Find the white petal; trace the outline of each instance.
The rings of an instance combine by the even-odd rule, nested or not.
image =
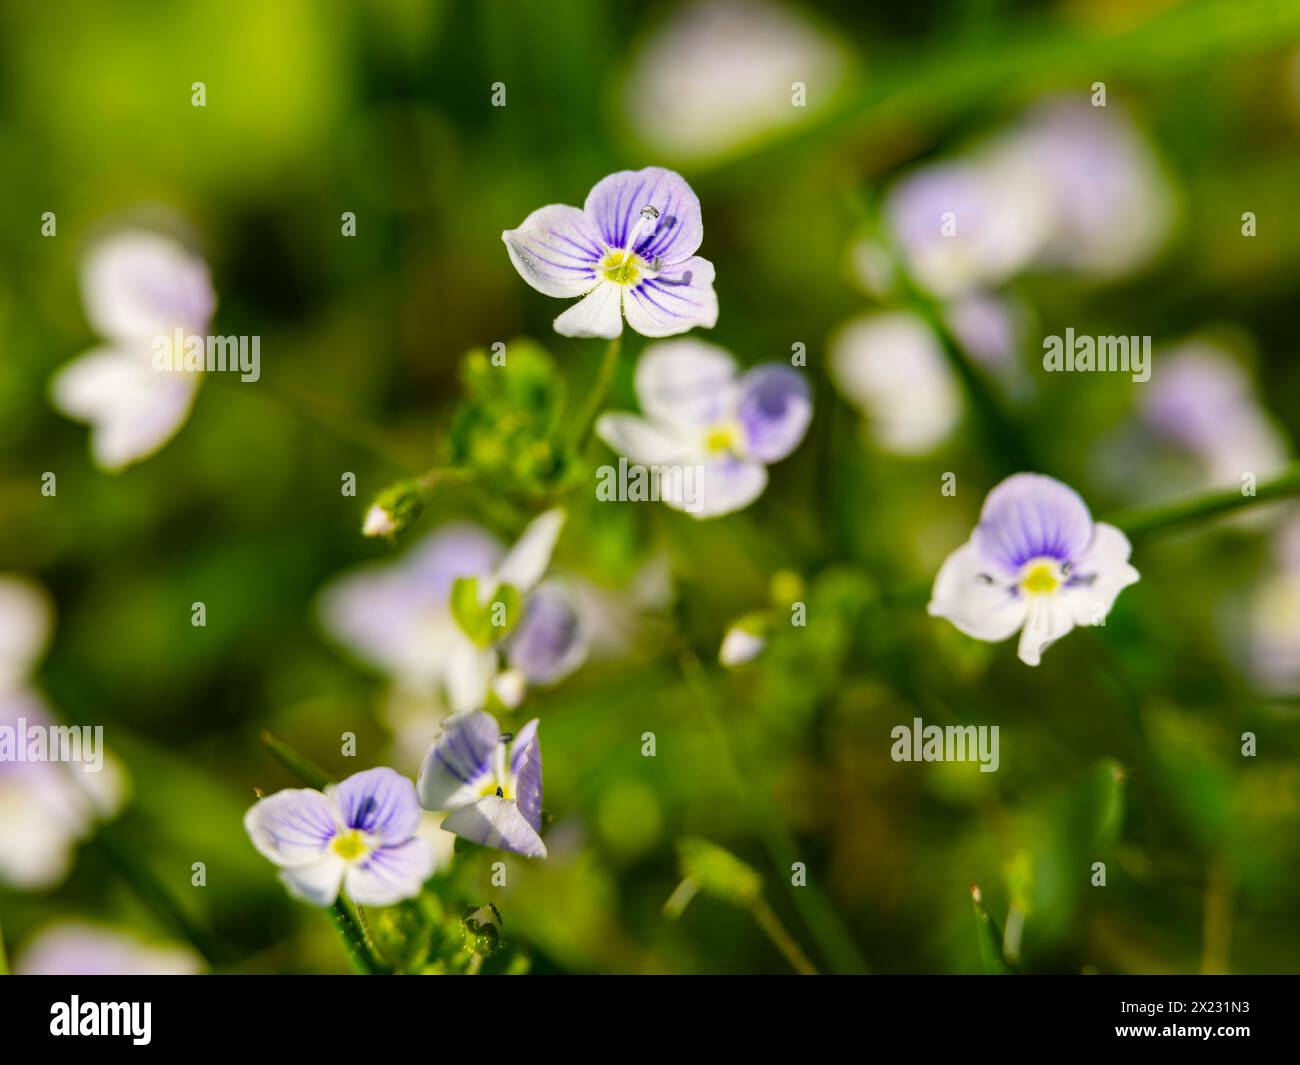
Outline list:
[[[623,326],[622,315],[622,287],[613,281],[602,281],[598,286],[555,319],[553,326],[558,334],[569,337],[593,337],[612,339],[621,335]]]
[[[961,631],[972,637],[996,643],[1007,638],[1024,624],[1028,606],[1025,595],[1014,595],[1006,583],[990,583],[988,578],[996,572],[979,554],[972,543],[967,542],[948,556],[937,574],[927,612],[932,616],[945,618]]]
[[[1040,664],[1042,652],[1051,644],[1072,630],[1074,623],[1067,608],[1059,594],[1031,596],[1018,647],[1018,657],[1031,667]]]
[[[551,557],[560,532],[565,522],[566,514],[563,508],[556,507],[545,512],[533,520],[499,566],[495,575],[498,583],[512,585],[522,594],[528,591],[541,579],[550,563]]]
[[[579,208],[565,205],[548,205],[532,212],[517,229],[503,232],[502,236],[512,262],[522,277],[535,289],[552,297],[575,297],[590,292],[598,282],[596,270],[607,249],[598,231]]]
[[[0,692],[12,690],[25,682],[47,643],[53,625],[53,609],[48,596],[39,586],[25,578],[3,574],[0,578]]]
[[[113,472],[153,454],[172,438],[188,416],[202,375],[196,373],[156,371],[147,361],[115,349],[97,349],[74,360],[57,372],[51,381],[51,399],[57,409],[72,418],[92,425],[91,450],[97,465]]]
[[[488,847],[516,852],[529,857],[545,858],[548,854],[545,845],[538,833],[528,822],[515,802],[492,795],[455,811],[441,824],[445,830]]]
[[[680,462],[690,455],[695,445],[694,438],[678,431],[671,426],[654,423],[637,415],[615,412],[601,415],[595,426],[595,432],[613,451],[637,463],[649,466]]]
[[[735,397],[736,362],[730,353],[716,345],[690,338],[648,345],[636,365],[635,388],[642,412],[652,420],[676,427],[697,429],[731,416]]]
[[[1111,524],[1099,522],[1094,525],[1093,538],[1087,549],[1074,563],[1072,575],[1075,579],[1090,579],[1089,583],[1068,585],[1061,590],[1062,599],[1076,625],[1100,625],[1104,621],[1120,591],[1139,580],[1139,574],[1128,561],[1132,547],[1123,532]]]
[[[479,648],[458,629],[452,639],[445,665],[445,680],[448,701],[454,713],[463,713],[481,709],[485,705],[492,680],[498,669],[497,652],[491,648]]]
[[[762,494],[768,482],[767,470],[763,464],[734,458],[728,458],[683,469],[680,479],[661,478],[660,487],[662,498],[671,507],[700,519],[724,515],[747,507]]]
[[[311,864],[281,871],[280,877],[293,896],[318,905],[325,906],[332,905],[337,899],[348,864],[338,855],[331,851],[317,861]]]
[[[339,832],[340,822],[335,804],[325,795],[313,788],[283,789],[260,800],[245,813],[244,827],[257,850],[270,861],[281,867],[306,867],[315,863],[330,851],[331,842]]]
[[[209,269],[202,260],[177,243],[161,234],[138,230],[120,232],[97,243],[86,257],[82,272],[83,297],[89,322],[101,336],[117,340],[148,340],[159,335],[169,335],[177,326],[196,334],[206,333],[215,305]]]

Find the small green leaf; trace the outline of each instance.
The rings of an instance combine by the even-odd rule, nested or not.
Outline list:
[[[984,904],[980,890],[977,885],[971,885],[971,896],[976,921],[981,960],[985,974],[1007,975],[1013,972],[1004,959],[1001,946],[1003,937],[1000,930]]]

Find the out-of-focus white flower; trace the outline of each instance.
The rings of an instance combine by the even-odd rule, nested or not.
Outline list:
[[[961,416],[960,394],[940,343],[923,320],[908,312],[878,312],[855,318],[839,329],[830,342],[831,376],[841,393],[867,416],[872,436],[883,450],[901,454],[922,454],[946,440],[955,428]]]
[[[87,320],[107,343],[78,357],[57,372],[49,384],[53,405],[70,418],[91,424],[91,455],[100,467],[113,473],[156,452],[173,437],[189,415],[202,375],[197,371],[156,368],[156,342],[174,343],[174,336],[207,335],[216,300],[206,263],[173,241],[158,233],[128,229],[94,244],[83,264],[81,281]],[[179,363],[178,351],[164,365]]]
[[[1120,276],[1143,264],[1159,249],[1170,229],[1172,193],[1153,151],[1118,105],[1097,108],[1078,100],[1047,102],[1030,113],[1006,143],[1006,151],[1021,158],[1027,171],[1038,176],[1048,199],[1050,223],[1038,259],[1042,264],[1104,277]]]
[[[588,631],[564,582],[542,581],[564,517],[555,509],[536,518],[509,553],[485,530],[466,524],[444,526],[395,563],[369,566],[332,582],[322,593],[319,608],[322,623],[332,637],[410,692],[444,695],[455,713],[482,708],[502,667],[519,670],[528,683],[551,685],[569,674],[586,658]],[[453,615],[451,599],[457,579],[477,578],[479,599],[486,604],[501,585],[513,586],[522,596],[522,615],[501,645],[479,646],[463,631]],[[498,695],[511,695],[512,676]]]
[[[0,881],[24,890],[41,890],[55,885],[67,875],[78,842],[90,835],[97,821],[114,815],[124,798],[125,776],[116,760],[105,754],[99,772],[85,772],[81,766],[54,762],[0,759]],[[23,730],[48,728],[54,719],[43,699],[30,687],[31,673],[44,650],[53,624],[53,608],[44,590],[25,578],[0,574],[0,725],[16,736]]]
[[[680,6],[676,16],[656,31],[635,51],[624,91],[630,124],[651,148],[675,158],[694,161],[720,159],[739,147],[760,143],[768,134],[795,125],[830,104],[847,77],[847,56],[837,43],[796,11],[777,4],[752,0],[712,0]],[[794,106],[795,82],[805,86],[805,106]]]
[[[1276,565],[1266,579],[1255,591],[1249,602],[1246,627],[1248,642],[1246,650],[1251,671],[1260,688],[1268,693],[1293,694],[1300,690],[1300,516],[1293,515],[1278,528],[1274,543]]]
[[[1034,110],[1015,126],[962,155],[921,166],[904,175],[885,196],[884,218],[910,271],[920,284],[939,297],[952,298],[997,285],[1032,265],[1066,269],[1106,278],[1126,273],[1146,262],[1162,245],[1172,222],[1172,192],[1149,145],[1117,107],[1094,108],[1085,103],[1051,101]]]
[[[719,652],[719,663],[725,667],[732,668],[752,661],[757,658],[766,645],[766,638],[751,626],[741,623],[737,623],[729,628],[724,636]]]
[[[187,947],[172,943],[147,943],[132,934],[88,921],[68,920],[51,924],[38,931],[25,945],[17,960],[14,971],[21,975],[58,976],[132,976],[152,975],[167,976],[191,975],[203,972],[204,964],[201,958]]]
[[[1240,483],[1242,475],[1249,472],[1262,479],[1279,471],[1286,461],[1287,449],[1284,436],[1256,398],[1254,387],[1246,371],[1223,349],[1207,341],[1192,340],[1164,353],[1157,352],[1152,380],[1143,393],[1141,413],[1145,425],[1158,436],[1193,456],[1202,465],[1211,484],[1224,487]]]

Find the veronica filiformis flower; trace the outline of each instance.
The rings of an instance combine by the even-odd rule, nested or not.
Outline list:
[[[787,365],[765,364],[740,372],[732,355],[720,347],[691,338],[647,346],[636,367],[635,387],[642,414],[606,413],[597,421],[596,434],[615,451],[658,474],[663,501],[700,519],[740,510],[760,496],[768,481],[767,466],[788,456],[802,441],[812,416],[811,390],[802,375]]]
[[[387,675],[407,692],[444,698],[453,713],[483,708],[490,693],[507,706],[516,704],[529,684],[554,684],[576,669],[586,657],[590,633],[566,582],[543,578],[563,522],[563,511],[557,509],[538,516],[508,553],[488,532],[469,524],[448,525],[421,541],[396,563],[369,566],[329,584],[320,598],[320,615],[327,632],[358,656]],[[518,595],[518,615],[509,630],[490,625],[493,598],[507,585]],[[473,596],[457,597],[457,582],[474,581]]]
[[[695,254],[703,237],[699,200],[680,174],[654,166],[639,171],[622,171],[604,178],[589,192],[583,208],[554,204],[534,210],[519,227],[502,233],[511,260],[522,277],[539,292],[558,298],[583,297],[555,320],[554,329],[563,336],[615,338],[621,335],[624,316],[633,330],[651,338],[675,335],[699,326],[715,326],[719,309],[713,288],[714,266]]]
[[[193,950],[176,943],[147,943],[133,933],[81,920],[61,920],[44,927],[26,942],[14,966],[15,973],[22,975],[60,976],[176,976],[197,974],[204,969],[203,960]]]
[[[153,454],[171,439],[188,417],[202,374],[184,369],[181,352],[175,351],[175,336],[206,336],[216,301],[207,264],[167,236],[147,231],[131,230],[118,233],[93,245],[83,264],[81,279],[86,318],[105,342],[57,371],[50,384],[52,402],[64,415],[91,425],[91,451],[96,465],[114,472]],[[158,344],[166,344],[171,357],[160,361]]]
[[[537,718],[526,723],[516,736],[501,733],[495,717],[482,711],[449,718],[423,761],[417,784],[421,806],[430,811],[450,811],[441,828],[484,846],[515,852],[530,857],[546,857],[547,851],[541,837],[542,767]]]
[[[1123,532],[1108,523],[1094,522],[1086,504],[1073,489],[1045,475],[1021,473],[1005,479],[988,494],[971,539],[947,558],[937,574],[927,613],[950,620],[962,633],[996,643],[1020,631],[1018,655],[1028,665],[1039,665],[1043,650],[1077,625],[1102,625],[1120,591],[1140,578],[1129,562],[1130,544]]]
[[[419,834],[422,815],[412,781],[389,768],[379,767],[356,773],[323,792],[308,788],[286,789],[259,800],[245,815],[244,826],[257,850],[281,870],[280,876],[292,894],[318,905],[332,905],[342,889],[358,905],[386,906],[416,896],[435,869],[434,850]]]

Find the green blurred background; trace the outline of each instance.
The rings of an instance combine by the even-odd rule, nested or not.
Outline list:
[[[924,615],[924,593],[941,559],[969,533],[985,491],[1012,471],[969,424],[933,453],[902,459],[876,450],[826,376],[827,337],[870,305],[849,265],[862,215],[900,171],[1002,127],[1041,98],[1105,83],[1158,151],[1178,204],[1170,239],[1143,269],[1107,282],[1038,271],[1014,282],[1042,329],[1182,335],[1211,326],[1245,338],[1265,406],[1293,440],[1300,429],[1300,343],[1295,330],[1300,252],[1300,5],[1293,3],[835,3],[780,9],[822,42],[806,78],[811,105],[738,137],[673,144],[646,126],[636,88],[655,41],[700,5],[540,0],[237,3],[3,4],[0,28],[0,570],[37,578],[56,600],[58,629],[35,682],[66,721],[100,725],[131,778],[131,801],[106,832],[217,942],[216,969],[249,972],[344,971],[345,960],[323,915],[289,899],[241,828],[254,792],[296,784],[257,741],[267,728],[337,775],[397,760],[382,710],[388,687],[324,638],[313,612],[318,589],[349,566],[393,551],[358,534],[365,504],[389,482],[432,464],[462,390],[458,367],[466,351],[528,335],[550,350],[575,397],[593,377],[602,347],[551,332],[559,305],[526,287],[509,264],[499,235],[542,203],[579,203],[598,178],[621,167],[674,166],[700,194],[722,315],[711,339],[753,364],[805,344],[818,407],[809,437],[750,510],[710,523],[647,504],[596,504],[587,479],[573,495],[557,566],[616,589],[660,552],[671,562],[673,603],[623,657],[592,662],[524,708],[541,717],[550,861],[509,861],[509,887],[491,886],[489,852],[456,855],[457,897],[499,905],[508,939],[534,972],[783,972],[788,965],[743,909],[703,896],[672,922],[660,910],[680,879],[676,841],[700,835],[731,849],[762,875],[766,898],[818,967],[827,971],[980,972],[969,886],[978,882],[999,925],[1014,909],[1023,919],[1022,969],[1047,972],[1292,971],[1300,968],[1300,744],[1295,697],[1262,694],[1223,634],[1244,594],[1270,577],[1269,525],[1221,524],[1138,544],[1141,583],[1123,594],[1105,628],[1070,636],[1035,670]],[[45,396],[50,373],[95,340],[82,314],[76,264],[102,226],[164,209],[188,220],[220,298],[214,332],[262,336],[262,381],[204,384],[189,422],[160,454],[116,477],[90,465],[85,428],[57,416]],[[1020,353],[1034,389],[1014,404],[1038,468],[1078,487],[1098,515],[1133,501],[1121,488],[1141,456],[1108,454],[1106,441],[1133,419],[1137,390],[1126,378],[1041,374],[1036,335]],[[158,939],[184,938],[91,840],[62,885],[38,894],[0,888],[0,917],[11,957],[47,922],[75,914]],[[889,730],[914,718],[1001,725],[1001,770],[891,762]],[[760,659],[740,671],[716,667],[718,642],[734,618],[765,606],[779,571],[804,580],[808,627],[780,627]],[[447,518],[472,518],[512,540],[525,511],[448,488],[396,550]],[[627,333],[614,405],[631,408],[633,360],[646,341]],[[358,735],[356,761],[338,755],[345,731]],[[1258,734],[1259,756],[1241,758],[1242,732]],[[959,475],[956,500],[937,491],[945,471]],[[1241,239],[1244,210],[1258,214],[1258,237]],[[357,213],[357,237],[340,236],[341,212]],[[1089,885],[1093,861],[1107,862],[1107,887]],[[40,236],[44,211],[57,212],[58,237]],[[789,886],[794,861],[806,863],[808,887]],[[207,627],[190,625],[192,602],[206,602]],[[58,474],[57,497],[40,495],[43,472]],[[207,864],[207,886],[191,887],[192,862]],[[207,107],[190,105],[194,81],[206,83]],[[355,499],[339,493],[344,472],[359,480]]]

